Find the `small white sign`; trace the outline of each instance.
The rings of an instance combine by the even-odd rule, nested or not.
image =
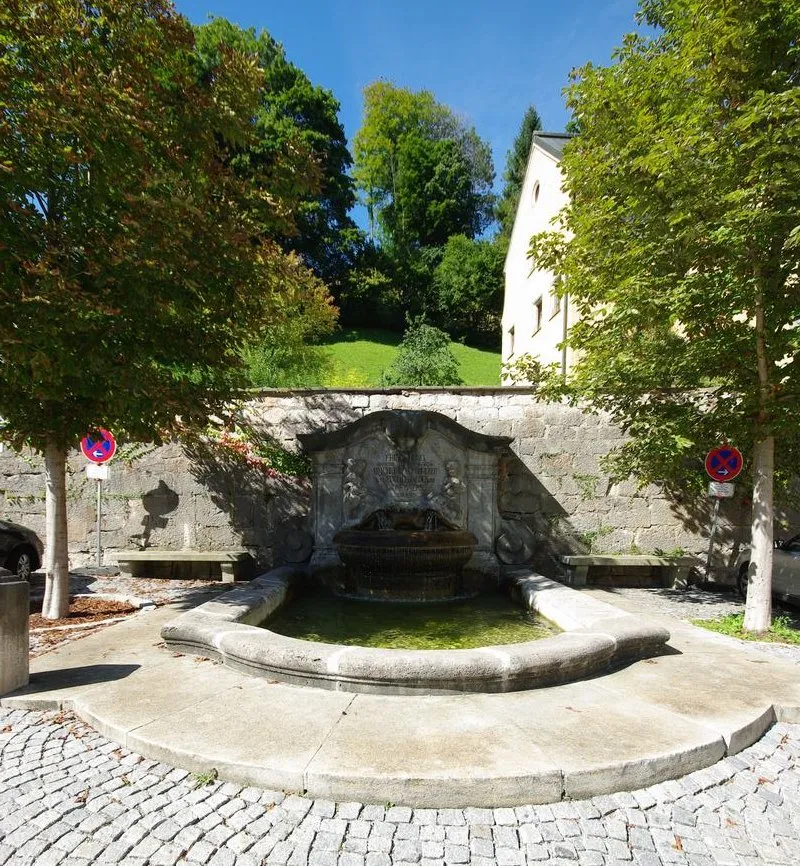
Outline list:
[[[88,479],[107,480],[109,476],[109,466],[106,464],[96,464],[90,463],[86,465],[86,472]]]
[[[727,482],[712,482],[709,483],[708,493],[709,497],[724,498],[731,498],[734,496],[735,486],[733,483]]]

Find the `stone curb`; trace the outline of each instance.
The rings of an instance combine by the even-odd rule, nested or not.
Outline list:
[[[564,634],[538,641],[459,650],[390,650],[328,644],[293,639],[257,626],[289,599],[293,582],[306,574],[300,569],[283,566],[184,614],[164,626],[161,635],[169,647],[213,658],[238,671],[300,685],[308,685],[340,691],[382,694],[441,694],[471,692],[496,693],[543,687],[596,675],[625,662],[659,653],[669,639],[669,631],[532,572],[522,569],[509,573],[508,579],[524,604],[564,629]]]

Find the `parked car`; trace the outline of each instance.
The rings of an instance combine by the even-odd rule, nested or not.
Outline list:
[[[787,540],[775,542],[773,554],[772,587],[772,594],[778,598],[800,605],[800,533]],[[750,560],[750,548],[741,552],[737,562],[737,588],[742,596],[746,595],[748,575]]]
[[[43,554],[43,544],[37,535],[31,530],[11,522],[0,520],[0,561],[4,567],[14,573],[21,579],[28,580],[32,572],[41,566]]]

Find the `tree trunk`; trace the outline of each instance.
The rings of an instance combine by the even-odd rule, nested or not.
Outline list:
[[[768,436],[754,445],[754,487],[752,513],[751,550],[744,627],[745,631],[764,632],[769,629],[771,622],[771,598],[773,551],[773,493],[774,437]]]
[[[43,619],[59,619],[67,614],[69,607],[69,582],[67,536],[66,487],[66,449],[51,442],[47,445],[45,453],[46,509],[46,554],[45,558],[46,580],[42,614]]]

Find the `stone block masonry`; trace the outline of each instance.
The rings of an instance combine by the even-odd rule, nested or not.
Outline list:
[[[589,414],[573,407],[538,403],[532,390],[522,388],[264,391],[251,397],[244,408],[250,424],[289,451],[299,451],[298,434],[333,429],[382,409],[422,409],[440,412],[468,428],[484,434],[514,437],[511,449],[502,462],[499,504],[502,515],[523,520],[535,530],[540,545],[535,563],[543,573],[552,573],[556,556],[571,553],[684,551],[701,555],[706,551],[710,511],[707,500],[676,502],[654,485],[639,490],[634,480],[613,484],[601,468],[602,457],[623,440],[623,434],[602,415]],[[287,539],[295,529],[307,529],[311,497],[309,480],[270,476],[233,458],[223,459],[172,443],[111,463],[111,479],[104,484],[103,546],[108,551],[142,548],[221,550],[244,547],[251,551],[263,569],[286,562]],[[0,516],[27,525],[44,537],[44,483],[40,458],[6,449],[0,452]],[[92,562],[95,482],[86,479],[84,457],[72,454],[68,467],[70,560],[74,567]],[[722,501],[719,565],[730,565],[739,547],[749,539],[749,505],[739,499]]]

